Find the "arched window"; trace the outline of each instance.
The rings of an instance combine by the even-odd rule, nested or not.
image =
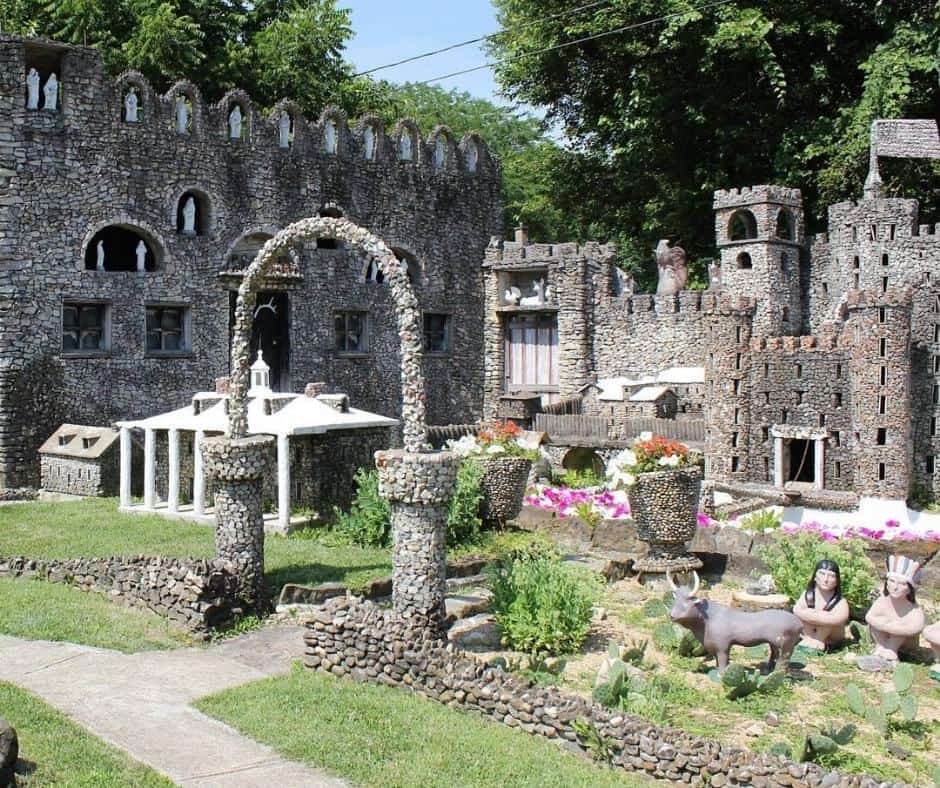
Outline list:
[[[319,237],[316,241],[316,249],[340,249],[344,248],[343,242],[335,238],[323,237]],[[331,206],[322,208],[318,213],[319,217],[338,218],[343,218],[343,213],[338,208]]]
[[[399,262],[403,271],[406,275],[409,281],[414,285],[420,284],[421,272],[420,266],[414,255],[404,250],[392,247],[392,251]]]
[[[751,257],[747,252],[741,252],[737,257],[737,265],[738,269],[749,269],[753,268]]]
[[[374,161],[376,157],[377,141],[377,137],[374,125],[368,124],[363,131],[363,156],[365,160]]]
[[[176,221],[176,228],[178,233],[186,236],[203,235],[208,232],[209,218],[209,203],[206,195],[195,191],[187,191],[180,198],[177,204]]]
[[[737,241],[757,238],[757,224],[754,215],[748,210],[738,210],[733,213],[729,221],[728,230],[728,236],[731,241]]]
[[[133,227],[122,225],[110,225],[98,231],[87,245],[85,253],[85,266],[86,270],[111,271],[154,271],[157,267],[156,247],[141,233]]]
[[[324,145],[324,149],[327,154],[334,155],[338,153],[338,129],[335,120],[328,118],[324,124],[324,135],[323,139]]]
[[[776,222],[776,234],[778,238],[789,240],[794,240],[793,223],[792,218],[789,211],[783,208],[778,211]]]

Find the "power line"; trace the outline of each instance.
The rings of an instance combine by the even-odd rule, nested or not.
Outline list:
[[[623,32],[640,28],[685,15],[691,12],[700,11],[734,2],[734,0],[717,0],[717,1],[641,22],[623,26],[612,30],[588,36],[575,40],[489,62],[482,65],[453,72],[433,78],[415,83],[416,84],[429,84],[506,63],[510,63],[523,58],[542,54],[589,41]]]
[[[383,70],[436,55],[473,44],[494,39],[511,31],[524,29],[530,26],[595,8],[599,6],[610,4],[611,0],[598,0],[592,3],[544,17],[537,20],[509,28],[504,28],[494,33],[457,43],[435,50],[409,57],[399,61],[380,66],[354,74],[353,77],[365,76]]]

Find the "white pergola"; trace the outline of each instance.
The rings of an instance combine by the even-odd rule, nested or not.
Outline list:
[[[117,422],[120,433],[120,509],[134,513],[148,512],[210,520],[214,516],[206,509],[204,472],[200,444],[208,436],[224,434],[228,425],[228,396],[210,392],[202,392],[194,395],[192,405],[144,419]],[[248,393],[248,434],[274,435],[277,447],[278,529],[286,531],[290,525],[291,497],[290,438],[326,433],[330,431],[397,426],[397,420],[349,407],[346,394],[324,394],[314,395],[272,392],[267,383],[267,366],[260,358],[252,367],[253,386]],[[194,470],[192,509],[184,512],[180,505],[180,432],[192,432]],[[132,447],[131,432],[136,428],[144,433],[144,499],[142,505],[132,503]],[[167,432],[168,495],[165,505],[158,501],[156,490],[156,434],[161,431]]]

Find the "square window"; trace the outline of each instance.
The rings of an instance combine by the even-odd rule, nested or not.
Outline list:
[[[360,354],[367,353],[369,349],[368,324],[368,313],[359,311],[343,311],[335,313],[334,321],[335,347],[338,353]]]
[[[89,303],[67,302],[63,304],[62,321],[62,352],[67,353],[79,354],[107,352],[110,348],[110,305],[105,303]]]
[[[146,309],[146,350],[148,354],[178,354],[187,353],[191,350],[190,331],[190,307],[175,305],[172,306],[149,305]]]
[[[423,349],[425,353],[436,353],[440,354],[447,353],[451,350],[451,338],[450,315],[445,314],[425,313],[423,317]]]
[[[886,445],[887,441],[887,432],[886,428],[877,428],[876,441],[876,445]]]

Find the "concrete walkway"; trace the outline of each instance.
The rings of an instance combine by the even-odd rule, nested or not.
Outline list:
[[[275,785],[281,788],[339,788],[347,783],[281,757],[272,749],[242,735],[229,726],[203,715],[190,706],[191,701],[238,685],[289,672],[292,661],[303,656],[302,628],[295,626],[272,626],[210,647],[127,654],[66,643],[32,641],[0,635],[0,680],[15,684],[35,694],[96,735],[183,786],[205,788],[250,788]]]

